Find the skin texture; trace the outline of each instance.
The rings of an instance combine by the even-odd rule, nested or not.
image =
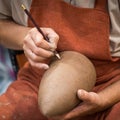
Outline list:
[[[49,28],[41,28],[45,35],[48,36],[50,42],[48,42],[45,40],[44,40],[42,35],[38,32],[36,28],[34,28],[30,30],[24,39],[24,43],[23,46],[24,52],[26,56],[28,59],[28,60],[32,66],[39,68],[41,68],[48,69],[49,67],[48,65],[44,63],[44,59],[45,60],[53,56],[54,56],[54,52],[57,47],[57,42],[58,44],[59,36],[54,32],[55,31]]]
[[[90,91],[93,87],[95,83],[96,79],[96,73],[93,65],[88,58],[79,53],[70,51],[65,51],[60,54],[61,58],[60,60],[57,59],[52,62],[49,69],[47,70],[42,79],[40,84],[39,91],[39,96],[38,100],[40,109],[42,113],[46,116],[50,116],[48,117],[59,115],[68,112],[80,103],[80,101],[77,97],[77,90],[80,89],[85,89],[86,91]]]
[[[31,28],[23,26],[20,25],[15,23],[14,21],[10,20],[0,20],[0,44],[7,48],[13,49],[16,50],[22,50],[23,48],[23,44],[24,38],[27,34],[28,32]]]
[[[59,41],[59,36],[55,33],[53,29],[49,28],[41,28],[44,33],[44,34],[48,36],[50,42],[49,43],[44,40],[42,36],[37,30],[36,28],[32,28],[23,26],[20,25],[15,23],[14,21],[10,20],[0,20],[0,44],[7,48],[13,49],[16,50],[24,50],[25,55],[32,66],[35,67],[40,68],[47,69],[50,67],[46,64],[44,64],[44,60],[45,60],[53,56],[54,55],[53,52],[57,47],[58,39]]]

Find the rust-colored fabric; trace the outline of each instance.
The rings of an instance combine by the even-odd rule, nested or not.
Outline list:
[[[109,50],[109,19],[108,14],[106,14],[105,10],[100,11],[99,9],[101,4],[102,8],[100,9],[102,9],[104,5],[105,8],[105,1],[107,0],[102,0],[97,3],[101,3],[98,5],[94,6],[96,7],[95,9],[91,9],[79,8],[73,6],[61,0],[51,0],[49,3],[49,0],[33,0],[33,3],[31,9],[31,13],[40,27],[50,27],[54,29],[60,36],[60,40],[58,46],[58,51],[62,51],[69,50],[77,51],[93,59],[110,60],[111,58]],[[30,21],[29,20],[29,25],[32,25]]]
[[[41,27],[51,27],[57,31],[60,36],[60,40],[58,46],[58,50],[59,52],[67,50],[71,50],[80,52],[89,57],[95,66],[97,73],[97,80],[96,85],[93,90],[93,91],[97,92],[103,89],[114,82],[120,79],[120,62],[117,58],[113,59],[111,58],[109,50],[109,18],[107,13],[105,9],[106,7],[106,0],[97,0],[96,4],[95,9],[82,8],[78,8],[70,5],[61,0],[34,0],[31,7],[31,11],[32,15]],[[17,81],[10,85],[6,93],[0,96],[0,120],[5,120],[3,119],[10,120],[47,120],[47,118],[43,117],[40,112],[38,108],[37,97],[38,91],[38,87],[40,83],[41,78],[44,72],[43,70],[39,70],[30,66],[28,62],[19,72]],[[99,113],[90,116],[86,116],[83,118],[78,118],[78,120],[114,120],[112,119],[119,120],[120,118],[120,112],[119,107],[120,109],[120,103],[118,103],[111,108]],[[32,24],[29,20],[29,26],[32,26]]]
[[[18,79],[10,85],[6,92],[1,96],[0,97],[0,120],[46,120],[45,117],[42,116],[39,110],[37,101],[38,87],[39,86],[41,77],[44,71],[43,70],[39,70],[31,67],[28,63],[26,63],[23,69],[20,70],[18,75]]]
[[[24,54],[25,53],[21,53],[21,54],[16,55],[16,58],[18,63],[18,67],[21,68],[22,68],[27,61],[27,59]]]

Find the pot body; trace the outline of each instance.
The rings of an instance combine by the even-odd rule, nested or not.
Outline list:
[[[89,91],[92,89],[95,84],[96,80],[96,73],[95,69],[93,65],[89,59],[83,55],[77,52],[70,51],[60,52],[61,59],[60,60],[56,59],[50,64],[50,68],[46,71],[42,78],[39,89],[39,93],[38,98],[39,107],[42,113],[46,116],[55,116],[63,114],[70,111],[80,103],[80,101],[77,97],[77,93],[78,89],[83,89]]]

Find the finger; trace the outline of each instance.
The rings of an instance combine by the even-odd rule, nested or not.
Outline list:
[[[40,62],[40,63],[46,59],[46,58],[39,56],[33,53],[30,49],[26,49],[25,51],[24,49],[24,52],[27,58],[36,63],[36,62]]]
[[[27,46],[30,50],[34,45],[35,47],[33,40],[32,40],[30,35],[28,35],[24,38],[23,45],[23,46]]]
[[[91,102],[93,98],[92,97],[94,96],[90,95],[92,94],[84,90],[78,90],[77,94],[79,99],[85,102]]]
[[[51,118],[49,119],[51,120],[66,120],[64,118],[65,114],[59,116],[55,116]]]
[[[59,39],[59,36],[58,35],[53,29],[49,28],[42,28],[42,29],[45,34],[45,35],[49,37],[51,44],[53,42],[57,43]],[[55,39],[50,39],[53,38]]]
[[[28,61],[29,61],[32,66],[37,68],[44,69],[48,69],[49,67],[47,64],[38,62],[34,62],[29,59]]]
[[[85,102],[89,103],[87,104],[92,104],[93,102],[93,104],[97,103],[98,104],[97,102],[99,101],[99,95],[97,93],[93,92],[88,92],[84,90],[78,90],[78,98],[84,101]]]
[[[51,51],[55,51],[57,47],[57,43],[56,40],[57,42],[56,38],[52,37],[50,37],[50,41],[53,41],[49,43],[49,44],[51,48],[50,49]]]
[[[25,56],[29,59],[28,60],[33,67],[39,68],[42,69],[40,68],[47,69],[50,67],[46,64],[44,63],[40,63],[42,62],[41,61],[45,60],[42,58],[38,58],[41,60],[33,60],[33,57],[31,57],[35,54],[31,53],[33,52],[27,49],[29,51],[25,52],[27,51],[24,51]],[[28,53],[29,53],[29,54],[28,55]],[[40,62],[39,62],[39,61],[40,61]]]
[[[36,45],[37,46],[43,48],[47,50],[51,49],[51,47],[48,42],[49,41],[44,40],[43,36],[39,33],[39,30],[38,32],[35,28],[35,31],[34,28],[31,32],[31,36],[34,41]]]
[[[38,58],[40,56],[40,57],[48,58],[52,56],[55,54],[52,51],[47,51],[47,50],[43,49],[42,48],[38,47],[34,44],[33,40],[30,38],[30,36],[28,36],[25,39],[23,47],[24,51],[26,51],[27,54],[29,54],[30,51],[28,51],[30,49],[35,55],[34,56],[31,56],[34,59],[36,60],[36,58]],[[30,41],[28,42],[28,41]],[[27,51],[28,51],[28,52]],[[29,57],[30,57],[30,56]]]
[[[92,107],[89,107],[88,103],[89,104],[91,99],[91,95],[89,94],[90,93],[84,90],[78,90],[77,95],[78,93],[78,98],[84,102],[81,102],[79,106],[74,109],[65,116],[66,119],[77,118],[75,117],[86,115],[87,113],[91,108]]]
[[[74,109],[65,116],[66,119],[76,118],[77,117],[87,115],[93,112],[92,109],[93,109],[93,105],[98,101],[97,98],[98,100],[98,95],[96,93],[92,92],[88,92],[84,90],[78,90],[77,95],[78,93],[78,98],[84,102],[81,102],[79,106]]]
[[[36,47],[38,48],[32,49],[32,51],[36,56],[35,57],[39,56],[37,57],[41,56],[39,57],[49,58],[55,55],[54,54],[52,51],[50,51],[40,48]]]
[[[67,114],[66,115],[64,118],[67,120],[69,120],[70,118],[70,120],[74,118],[74,119],[78,117],[86,115],[90,108],[86,105],[85,104],[81,104],[81,105],[77,107],[71,111]]]
[[[52,47],[48,41],[44,40],[43,35],[42,37],[42,33],[41,35],[38,30],[35,28],[33,28],[30,32],[31,38],[32,38],[34,42],[37,47],[40,47],[45,49],[48,50],[52,49]]]
[[[55,33],[53,29],[49,28],[42,28],[42,29],[45,34],[49,39],[50,43],[50,45],[52,48],[52,50],[55,50],[57,48],[57,44],[59,39],[59,36]]]

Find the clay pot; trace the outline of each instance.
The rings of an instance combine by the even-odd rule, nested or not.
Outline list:
[[[96,73],[95,69],[93,65],[89,59],[83,55],[77,52],[70,51],[60,52],[61,59],[56,59],[51,63],[50,67],[45,73],[42,78],[39,89],[38,99],[39,107],[42,113],[46,116],[54,116],[66,113],[67,112],[68,112],[78,105],[81,101],[77,98],[77,90],[79,89],[83,89],[89,91],[92,89],[95,84],[96,80]]]

